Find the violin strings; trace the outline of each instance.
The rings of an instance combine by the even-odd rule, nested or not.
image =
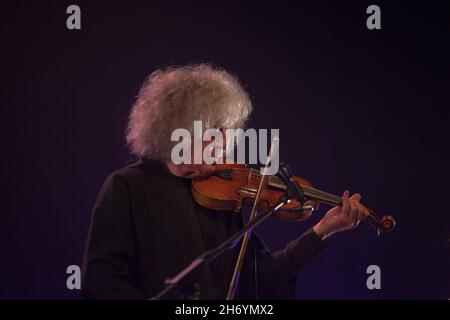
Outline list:
[[[338,205],[342,205],[342,198],[338,196],[322,191],[317,189],[302,185],[302,187],[305,191],[305,195],[321,200],[330,204]],[[272,176],[269,180],[269,186],[271,181],[278,185],[277,187],[282,187],[280,188],[286,189],[285,185],[277,176]],[[369,213],[371,217],[375,222],[380,223],[379,218],[376,213],[372,210],[368,208]],[[255,175],[259,177],[261,176],[259,172],[251,167],[250,172],[251,175]],[[238,170],[247,170],[245,167]]]
[[[341,197],[339,197],[329,193],[313,188],[305,186],[302,186],[302,187],[307,195],[318,198],[319,199],[328,202],[332,204],[340,204],[341,202]],[[274,176],[270,178],[269,183],[272,181],[279,185],[277,187],[284,186],[285,189],[285,187],[284,183],[278,178]],[[250,174],[253,175],[260,177],[260,173],[256,170],[254,169],[250,169]],[[241,170],[247,170],[246,168],[242,168]]]
[[[303,189],[312,196],[315,195],[319,196],[324,197],[335,202],[339,202],[341,201],[341,197],[332,194],[313,188],[306,186],[302,186]],[[275,177],[271,177],[270,180],[273,181],[281,186],[282,184],[285,188],[284,182],[282,182],[279,178]],[[252,169],[251,173],[257,175],[259,175],[259,173],[255,171],[257,170]]]
[[[337,205],[341,204],[342,198],[338,196],[329,193],[313,188],[305,186],[301,186],[305,191],[306,194],[310,196],[329,203]],[[274,176],[270,178],[269,182],[274,182],[279,185],[277,186],[279,187],[283,186],[284,189],[285,187],[284,182],[281,181],[278,177]],[[261,176],[259,172],[255,169],[251,168],[253,169],[250,169],[250,174],[253,175],[260,177]],[[237,170],[245,171],[249,170],[246,168],[238,168]]]

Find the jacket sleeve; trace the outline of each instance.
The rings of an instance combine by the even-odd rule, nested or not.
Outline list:
[[[132,271],[135,258],[135,244],[133,226],[131,214],[129,192],[125,179],[118,174],[112,174],[105,182],[99,193],[93,212],[83,261],[82,284],[82,298],[87,299],[144,299],[144,296],[134,287]]]
[[[259,267],[258,274],[258,282],[261,283],[259,290],[260,294],[259,298],[266,299],[294,299],[296,292],[297,272],[311,259],[327,246],[327,242],[322,240],[311,228],[299,237],[291,241],[284,249],[271,253],[258,237],[257,241],[262,245],[262,250],[258,250],[258,263]]]
[[[299,237],[293,240],[283,249],[279,251],[272,254],[273,259],[279,259],[285,262],[287,271],[287,275],[290,277],[295,275],[306,263],[320,252],[327,246],[327,242],[321,239],[311,228]]]

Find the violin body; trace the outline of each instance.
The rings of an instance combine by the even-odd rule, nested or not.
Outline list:
[[[242,206],[252,206],[261,180],[261,176],[255,173],[244,165],[234,164],[216,164],[216,174],[206,178],[199,178],[193,179],[192,186],[192,191],[194,199],[201,205],[210,209],[222,211],[230,211],[239,212]],[[279,218],[290,221],[302,221],[307,219],[311,216],[312,210],[302,210],[302,204],[298,201],[293,199],[274,213]],[[264,210],[276,203],[279,198],[287,190],[274,186],[270,180],[267,180],[262,192],[258,208]],[[304,179],[299,177],[295,177],[296,181],[303,186],[312,187],[311,183]],[[308,203],[317,209],[319,202],[312,200]]]

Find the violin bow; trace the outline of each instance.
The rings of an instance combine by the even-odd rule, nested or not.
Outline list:
[[[244,235],[240,250],[235,266],[231,281],[230,282],[226,298],[226,300],[232,300],[234,299],[238,283],[240,273],[250,238],[251,230],[248,230]],[[273,155],[279,147],[279,137],[277,136],[272,139],[271,148],[264,167],[264,173],[261,178],[249,218],[248,222],[252,220],[256,217],[258,205],[266,181],[268,176],[267,174],[268,167],[272,159]],[[256,274],[255,277],[256,280]]]

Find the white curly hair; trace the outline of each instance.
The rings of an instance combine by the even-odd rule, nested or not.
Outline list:
[[[153,72],[144,83],[131,110],[126,135],[126,140],[133,154],[140,157],[162,161],[168,161],[174,144],[171,140],[171,132],[178,128],[185,128],[193,134],[193,125],[195,120],[202,120],[204,129],[213,128],[242,128],[247,121],[252,109],[250,98],[236,77],[225,71],[208,64],[200,64],[177,67],[171,67]]]

